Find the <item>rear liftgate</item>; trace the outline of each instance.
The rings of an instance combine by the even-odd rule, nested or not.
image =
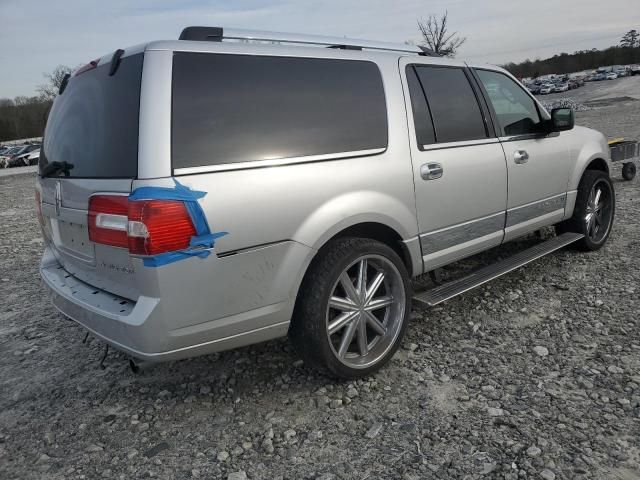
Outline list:
[[[432,307],[484,284],[499,277],[583,238],[584,234],[572,233],[564,233],[534,246],[505,259],[481,268],[467,276],[444,284],[429,290],[417,294],[412,298],[419,306]]]

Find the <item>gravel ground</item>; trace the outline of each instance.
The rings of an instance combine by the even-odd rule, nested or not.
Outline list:
[[[0,315],[0,478],[105,478],[354,479],[497,478],[630,480],[640,478],[640,326],[637,318],[640,271],[639,181],[617,182],[617,220],[610,241],[602,251],[585,255],[563,250],[468,294],[427,311],[414,311],[405,343],[390,365],[376,376],[352,383],[338,383],[304,367],[284,340],[185,361],[163,364],[136,376],[129,371],[123,354],[109,353],[103,370],[98,367],[105,345],[92,338],[83,345],[84,330],[59,316],[42,292],[36,268],[43,247],[33,210],[33,173],[0,178],[0,288],[4,300]],[[640,93],[640,77],[609,82],[613,95],[601,92],[607,85],[589,85],[578,93],[608,101],[578,115],[578,123],[599,128],[610,136],[640,137],[640,103],[628,98]],[[529,238],[448,267],[446,275],[458,274],[532,242]]]

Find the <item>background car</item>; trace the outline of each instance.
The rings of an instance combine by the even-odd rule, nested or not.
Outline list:
[[[538,95],[540,92],[541,86],[536,84],[529,84],[525,87],[534,95]]]
[[[23,146],[13,153],[13,155],[9,157],[6,163],[6,167],[10,168],[29,165],[27,156],[28,157],[30,153],[36,150],[40,150],[40,144],[28,144]]]
[[[617,74],[613,72],[609,72],[609,73],[605,75],[605,79],[608,80],[614,80],[618,78],[618,76]]]
[[[554,92],[558,93],[559,92],[565,92],[569,90],[569,84],[567,83],[560,83],[554,86]]]
[[[28,165],[37,165],[39,161],[40,155],[40,149],[37,149],[29,153],[27,157],[27,161]]]
[[[555,89],[555,86],[552,84],[545,84],[541,86],[540,90],[540,94],[542,94],[542,95],[554,93]]]

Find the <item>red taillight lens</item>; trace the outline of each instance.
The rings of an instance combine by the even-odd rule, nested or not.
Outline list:
[[[92,242],[124,248],[128,247],[127,227],[128,223],[127,213],[128,209],[128,196],[106,195],[95,195],[90,198],[89,204],[88,221],[88,226],[89,238]]]
[[[131,253],[146,255],[152,255],[184,249],[189,247],[191,238],[197,234],[188,211],[183,202],[166,200],[143,200],[129,202],[129,249]]]
[[[133,254],[150,255],[180,250],[187,248],[196,231],[184,202],[168,200],[151,200],[129,201],[127,196],[107,195],[95,195],[90,198],[88,219],[90,240],[96,243],[126,248]]]

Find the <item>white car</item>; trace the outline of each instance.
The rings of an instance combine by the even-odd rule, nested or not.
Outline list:
[[[540,95],[541,93],[542,95],[554,93],[555,89],[555,86],[552,84],[545,84],[541,87],[540,91]]]
[[[37,149],[28,154],[28,155],[26,159],[26,163],[29,165],[37,165],[39,161],[40,153],[40,149]]]
[[[565,92],[569,90],[569,86],[568,83],[562,83],[554,86],[554,92]]]
[[[616,73],[612,72],[608,73],[606,76],[607,81],[608,80],[614,80],[618,78],[618,75]]]

